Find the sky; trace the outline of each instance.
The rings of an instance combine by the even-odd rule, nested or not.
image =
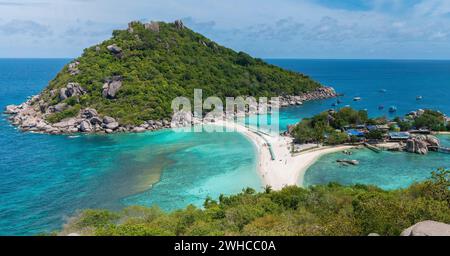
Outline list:
[[[53,58],[76,57],[82,54],[83,49],[101,42],[109,38],[113,29],[124,29],[129,21],[135,20],[144,21],[154,20],[170,22],[181,18],[187,26],[217,42],[238,51],[244,51],[256,57],[265,58],[310,58],[333,59],[450,59],[450,0],[269,0],[130,0],[126,1],[108,0],[0,0],[0,58]]]

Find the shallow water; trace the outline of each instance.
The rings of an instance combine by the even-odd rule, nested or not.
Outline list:
[[[303,185],[307,186],[321,184],[326,184],[330,182],[338,182],[345,185],[362,184],[375,185],[385,189],[390,189],[405,188],[415,182],[430,178],[431,172],[441,168],[450,168],[450,154],[432,152],[425,156],[402,152],[388,152],[376,153],[367,149],[354,149],[352,157],[341,153],[335,153],[324,156],[306,172]],[[361,165],[355,166],[345,166],[336,162],[339,159],[354,159],[359,161]],[[450,136],[440,136],[442,143],[448,145],[450,140]]]

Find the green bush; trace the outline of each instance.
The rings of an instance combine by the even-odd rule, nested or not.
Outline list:
[[[327,140],[326,139],[327,144],[332,145],[337,145],[342,144],[349,141],[349,136],[344,132],[331,132],[333,133],[329,134]]]
[[[47,121],[51,123],[56,123],[61,121],[66,118],[74,117],[78,114],[81,109],[81,105],[77,104],[76,105],[65,110],[61,112],[52,114],[47,117]]]
[[[384,133],[382,131],[378,130],[371,130],[373,131],[369,131],[369,132],[366,136],[367,139],[375,140],[379,140],[383,139]]]
[[[414,126],[418,129],[422,128],[426,128],[435,131],[444,131],[446,130],[445,123],[445,119],[443,114],[439,112],[431,110],[425,110],[425,112],[414,120],[413,125]]]

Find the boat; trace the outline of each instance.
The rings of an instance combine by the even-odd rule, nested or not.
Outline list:
[[[378,106],[379,111],[380,110],[383,110],[385,108],[383,107],[385,106],[382,105]]]
[[[361,97],[356,97],[352,100],[356,101],[360,101],[361,99]]]
[[[337,106],[337,103],[334,103],[330,106],[335,107]]]
[[[417,95],[416,100],[422,100],[423,98],[423,96],[418,96]]]
[[[392,105],[389,109],[389,112],[392,113],[396,112],[397,111],[397,107],[393,106]]]
[[[337,104],[341,104],[342,102],[339,98],[337,101]]]
[[[382,93],[386,93],[388,91],[385,89],[381,89],[380,92]]]

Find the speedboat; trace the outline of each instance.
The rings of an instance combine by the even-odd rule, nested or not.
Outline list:
[[[393,106],[392,105],[389,109],[390,114],[391,113],[395,113],[397,111],[397,107]]]
[[[386,93],[388,91],[385,89],[381,89],[380,92],[382,93]]]
[[[356,97],[352,100],[356,101],[360,101],[361,99],[361,97]]]
[[[417,95],[416,100],[422,100],[423,98],[423,96],[418,96]]]

